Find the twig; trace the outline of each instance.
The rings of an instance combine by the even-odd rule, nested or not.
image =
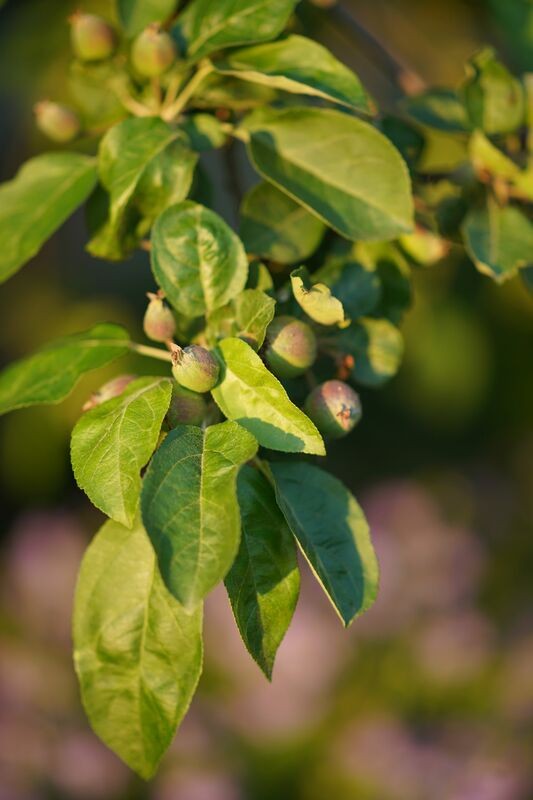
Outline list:
[[[214,68],[210,61],[206,60],[201,63],[197,71],[183,89],[174,102],[163,111],[161,115],[164,120],[168,122],[174,120],[185,107],[200,85],[207,75],[214,71]]]
[[[152,358],[169,362],[172,362],[172,355],[170,352],[158,348],[140,344],[133,342],[129,342],[129,349],[140,355]]]

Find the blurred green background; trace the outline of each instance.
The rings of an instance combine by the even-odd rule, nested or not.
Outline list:
[[[69,621],[75,575],[85,545],[102,520],[75,488],[68,461],[68,435],[86,397],[116,371],[114,367],[87,378],[61,407],[23,410],[3,419],[0,427],[1,525],[0,552],[0,800],[40,800],[46,798],[150,798],[168,800],[532,800],[533,791],[533,297],[518,278],[500,288],[479,274],[455,248],[439,266],[414,272],[414,302],[404,324],[406,355],[400,374],[381,391],[363,390],[364,421],[350,438],[331,446],[327,466],[353,489],[369,518],[382,569],[381,595],[375,607],[346,633],[306,571],[296,617],[279,654],[273,685],[268,685],[241,645],[223,591],[207,601],[205,674],[190,712],[156,779],[147,786],[134,777],[91,733],[81,710],[70,657]],[[300,23],[358,71],[370,92],[390,111],[399,97],[390,59],[377,50],[368,33],[382,42],[415,82],[453,86],[461,80],[464,60],[481,44],[492,43],[515,72],[533,70],[533,4],[528,0],[342,0],[340,16],[317,5],[301,5]],[[92,260],[83,252],[84,219],[77,214],[0,293],[1,361],[7,363],[54,337],[106,319],[124,323],[138,336],[145,292],[153,287],[145,253],[121,265]],[[68,30],[65,20],[75,4],[58,0],[7,0],[0,11],[0,179],[8,180],[27,157],[50,147],[33,128],[31,107],[41,97],[67,100]],[[219,207],[227,211],[231,177],[222,171],[217,193]],[[82,7],[113,14],[108,2],[87,2]],[[124,359],[121,372],[148,368]]]

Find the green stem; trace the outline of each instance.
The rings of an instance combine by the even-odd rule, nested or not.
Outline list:
[[[172,362],[172,356],[170,352],[162,349],[140,344],[134,342],[130,342],[129,345],[130,350],[140,355],[169,362]]]
[[[207,75],[214,71],[214,67],[210,61],[206,60],[200,64],[199,68],[189,81],[173,103],[164,110],[161,115],[164,120],[169,122],[175,119],[185,107],[200,85]]]

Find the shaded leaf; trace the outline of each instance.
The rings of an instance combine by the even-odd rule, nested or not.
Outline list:
[[[240,519],[236,493],[236,480],[239,467],[257,452],[257,443],[252,435],[235,423],[226,422],[201,429],[197,427],[180,425],[169,433],[151,461],[144,479],[141,497],[142,517],[158,558],[160,571],[170,592],[187,608],[193,608],[225,577],[236,555],[240,536]]]
[[[410,117],[425,126],[448,132],[465,132],[471,129],[470,123],[464,103],[455,91],[443,88],[434,88],[412,97],[407,97],[403,102],[403,108]]]
[[[243,290],[247,279],[248,267],[246,255],[242,243],[221,217],[211,210],[189,200],[167,209],[157,220],[153,228],[151,259],[153,273],[158,284],[164,291],[170,303],[179,311],[188,316],[199,316],[224,305]]]
[[[140,522],[131,530],[109,520],[100,530],[87,550],[82,563],[76,590],[73,631],[75,664],[80,683],[83,704],[93,728],[100,738],[136,772],[146,780],[153,775],[192,699],[202,668],[201,607],[189,615],[167,591],[160,576],[151,544]]]
[[[81,154],[64,152],[43,154],[32,159],[22,166],[14,179],[0,186],[0,239],[2,243],[0,255],[0,283],[13,274],[31,258],[37,254],[44,243],[86,199],[93,189],[96,182],[96,167],[94,159]]]
[[[316,467],[304,462],[281,462],[270,464],[275,483],[277,501],[288,523],[310,565],[344,624],[348,626],[353,619],[371,606],[376,597],[378,585],[378,565],[371,542],[367,522],[361,509],[353,496],[336,478]]]
[[[292,12],[297,0],[219,0],[215,3],[210,0],[192,0],[178,19],[172,31],[182,50],[189,59],[197,60],[214,51],[233,46],[256,42],[267,41],[276,37],[284,28]]]
[[[369,124],[339,111],[315,108],[291,108],[286,110],[258,109],[245,119],[244,125],[250,136],[248,147],[250,158],[260,174],[299,202],[348,239],[391,239],[412,229],[412,201],[407,167],[389,140]]]
[[[128,352],[129,337],[126,331],[118,325],[105,323],[97,325],[85,332],[69,336],[53,341],[40,351],[9,366],[0,375],[0,414],[22,407],[44,403],[53,404],[59,402],[67,396],[84,373],[90,370],[103,366],[118,357]]]
[[[137,509],[141,485],[140,471],[146,464],[157,445],[162,423],[170,402],[171,390],[171,380],[164,378],[144,377],[131,382],[122,394],[88,411],[79,419],[72,433],[71,450],[72,466],[77,483],[87,494],[93,504],[111,518],[129,527],[133,522]]]
[[[310,39],[297,35],[291,35],[279,41],[250,47],[230,52],[224,59],[215,61],[215,67],[220,73],[233,75],[242,79],[271,87],[285,92],[315,96],[345,105],[367,113],[372,113],[372,107],[368,97],[358,77],[347,67],[339,61],[325,47]]]
[[[339,299],[332,295],[330,288],[322,283],[312,284],[306,267],[301,267],[291,273],[291,283],[294,296],[297,302],[310,318],[319,323],[326,326],[341,325],[344,321],[345,317],[343,305]]]
[[[261,182],[252,188],[245,197],[241,206],[241,223],[239,232],[247,251],[268,259],[284,264],[290,264],[306,259],[316,250],[325,232],[325,226],[318,218],[268,182]]]
[[[209,329],[214,334],[214,338],[225,338],[229,336],[239,336],[249,343],[255,350],[259,350],[264,341],[267,327],[274,317],[276,301],[259,289],[244,289],[231,303],[215,312],[209,319]]]
[[[462,86],[462,94],[472,126],[479,128],[490,135],[510,132],[517,129],[523,124],[525,115],[525,99],[522,85],[495,56],[494,51],[490,48],[485,48],[469,60],[467,67],[467,77]]]
[[[246,466],[241,469],[238,480],[238,496],[241,515],[242,530],[239,551],[225,581],[227,590],[238,627],[247,649],[269,679],[271,675],[277,650],[290,624],[298,598],[300,582],[294,540],[276,503],[274,491],[269,482],[258,470]]]
[[[501,207],[489,196],[484,207],[470,209],[463,224],[462,230],[466,249],[478,270],[500,283],[515,275],[517,270],[531,262],[533,251],[533,225],[519,209],[511,206]]]
[[[220,343],[219,348],[223,364],[222,379],[212,392],[215,401],[227,418],[234,420],[251,432],[262,446],[272,449],[288,452],[304,452],[320,455],[325,454],[323,441],[315,426],[304,413],[291,402],[281,384],[267,369],[259,357],[250,346],[240,339],[228,338]]]
[[[99,150],[98,168],[101,182],[109,194],[109,209],[107,218],[89,242],[87,248],[93,255],[110,259],[122,259],[136,246],[142,236],[146,234],[155,218],[168,206],[184,199],[190,190],[197,157],[189,148],[184,133],[155,117],[128,118],[113,127],[102,139]]]
[[[382,385],[397,373],[403,356],[403,339],[399,330],[386,319],[361,318],[344,331],[340,332],[335,340],[336,346],[343,352],[352,356],[354,360],[354,366],[352,370],[352,376],[360,384],[373,387],[377,387]]]
[[[179,0],[118,0],[118,13],[121,24],[124,31],[128,37],[134,37],[151,23],[156,22],[162,22],[172,15],[179,3]]]

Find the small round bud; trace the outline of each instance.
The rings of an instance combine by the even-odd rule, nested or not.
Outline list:
[[[176,46],[171,36],[160,28],[158,24],[152,24],[145,29],[135,40],[132,46],[131,55],[132,63],[135,69],[141,76],[149,78],[161,76],[174,62],[176,58]]]
[[[161,294],[148,293],[147,295],[150,301],[145,313],[143,323],[144,332],[149,339],[159,342],[165,342],[171,340],[175,334],[176,326],[174,317],[170,308],[164,304]]]
[[[87,411],[100,405],[105,402],[122,394],[126,387],[135,379],[136,375],[127,374],[123,374],[112,379],[106,383],[93,393],[87,402],[83,405],[82,410]]]
[[[309,325],[291,316],[279,316],[273,320],[267,330],[264,354],[268,365],[274,374],[280,378],[294,378],[306,372],[315,361],[317,348],[315,335]]]
[[[179,424],[200,426],[205,419],[208,409],[208,405],[205,399],[202,395],[185,388],[178,384],[174,384],[172,392],[172,396],[169,409],[166,416],[169,425],[172,429]]]
[[[107,21],[100,17],[92,14],[88,14],[78,11],[71,16],[69,20],[71,27],[71,41],[73,50],[77,58],[83,61],[97,61],[109,58],[114,52],[117,41],[115,31]]]
[[[219,364],[210,351],[198,345],[191,345],[183,349],[175,345],[172,350],[173,364],[172,372],[177,382],[182,386],[194,392],[203,393],[210,391],[217,384],[219,373]]]
[[[64,143],[71,141],[79,134],[81,126],[78,116],[72,109],[54,102],[45,100],[38,103],[34,106],[34,111],[36,120],[36,124],[40,131],[53,141]]]
[[[359,397],[355,391],[344,382],[337,380],[330,380],[316,387],[308,396],[304,406],[304,410],[322,434],[328,438],[341,438],[349,433],[361,419],[362,411]]]

